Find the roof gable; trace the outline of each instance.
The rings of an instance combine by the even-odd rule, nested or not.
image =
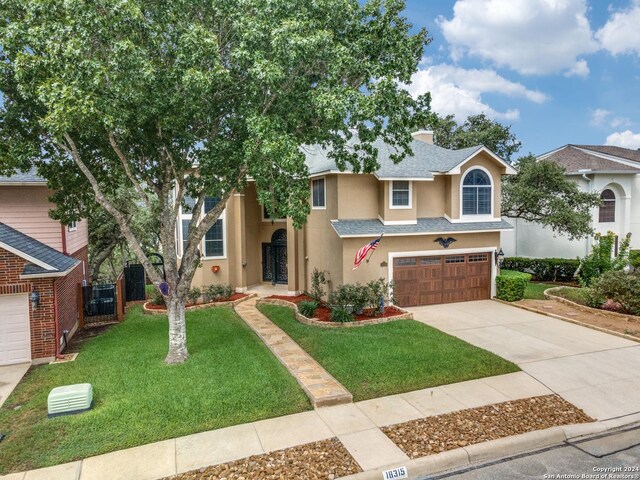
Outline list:
[[[619,147],[599,146],[590,146],[572,145],[570,144],[540,156],[537,159],[551,161],[565,168],[567,174],[602,172],[633,173],[640,173],[640,152],[634,153],[635,151]],[[625,157],[620,156],[620,150],[625,151]],[[638,160],[633,160],[633,158],[638,158]],[[614,151],[617,155],[613,155]]]
[[[0,247],[32,263],[34,265],[25,265],[23,275],[51,274],[62,273],[66,272],[78,264],[79,260],[69,256],[65,255],[49,246],[10,227],[4,223],[0,223]]]

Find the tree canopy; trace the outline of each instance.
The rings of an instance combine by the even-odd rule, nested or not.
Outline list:
[[[464,122],[459,126],[453,114],[442,117],[434,114],[428,125],[434,131],[434,143],[439,146],[452,149],[459,149],[479,145],[483,145],[510,163],[513,155],[519,151],[521,143],[511,131],[511,127],[503,125],[490,119],[484,114],[473,115],[466,118]]]
[[[228,199],[251,179],[270,216],[289,216],[299,228],[309,212],[308,173],[300,146],[309,143],[329,147],[338,167],[370,172],[378,166],[373,141],[380,138],[397,149],[393,160],[400,160],[409,150],[412,131],[425,122],[429,112],[429,94],[414,99],[400,86],[409,82],[429,40],[425,29],[411,35],[411,26],[401,14],[405,3],[400,0],[372,0],[362,5],[356,0],[101,0],[95,3],[78,0],[7,0],[2,3],[0,86],[4,100],[0,110],[0,170],[5,173],[34,164],[60,191],[59,215],[82,216],[93,200],[108,212],[155,284],[165,285],[143,250],[140,239],[129,223],[131,209],[147,209],[157,220],[165,264],[170,346],[167,362],[179,362],[187,359],[184,303],[199,260],[199,243],[221,214]],[[193,214],[180,262],[176,253],[176,221],[187,196],[194,200]],[[125,212],[115,199],[122,184],[136,192]],[[218,198],[218,204],[204,212],[205,197]]]

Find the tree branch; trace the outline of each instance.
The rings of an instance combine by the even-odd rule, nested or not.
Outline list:
[[[82,160],[76,145],[72,138],[68,133],[64,133],[64,138],[68,145],[60,143],[61,147],[71,156],[78,167],[88,180],[91,185],[96,197],[96,201],[109,213],[110,213],[118,224],[123,234],[128,241],[131,247],[154,283],[159,283],[163,280],[144,252],[128,224],[127,217],[115,207],[103,193],[94,175]]]
[[[125,156],[118,146],[113,132],[109,132],[109,140],[112,148],[118,157],[124,169],[127,176],[136,190],[143,200],[147,208],[151,208],[150,201],[147,194],[142,187],[135,177]]]

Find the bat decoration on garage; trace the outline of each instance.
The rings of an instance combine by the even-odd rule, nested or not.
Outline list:
[[[440,237],[433,241],[438,242],[442,247],[447,248],[454,242],[456,241],[456,239],[452,237],[445,238],[441,237]]]

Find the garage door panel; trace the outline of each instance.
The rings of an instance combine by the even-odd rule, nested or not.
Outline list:
[[[467,254],[421,257],[407,257],[394,259],[394,294],[397,304],[401,306],[423,305],[485,299],[490,298],[491,255],[487,252],[478,254]]]
[[[28,294],[22,294],[20,295],[14,295],[0,296],[0,365],[26,362],[31,361],[30,334],[29,313]]]

